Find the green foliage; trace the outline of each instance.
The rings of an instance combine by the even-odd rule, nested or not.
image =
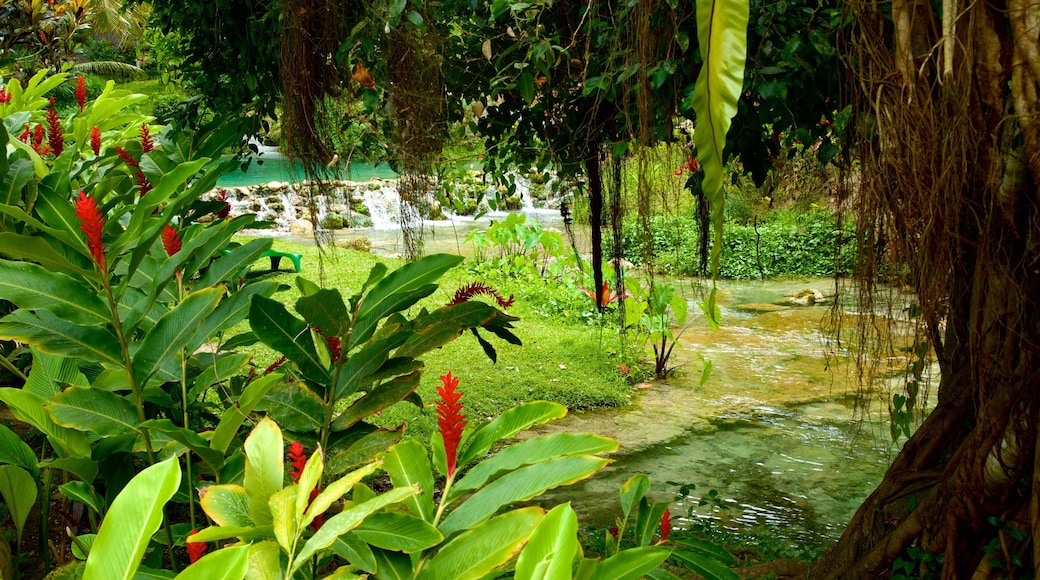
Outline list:
[[[685,298],[680,294],[675,294],[675,285],[650,280],[645,289],[633,278],[626,278],[626,287],[631,295],[625,299],[625,327],[637,327],[645,342],[651,345],[654,355],[654,376],[658,379],[666,379],[673,369],[669,364],[673,350],[677,345],[677,338],[672,331],[673,322],[680,330],[680,335],[686,324],[688,307]],[[711,366],[710,362],[705,361],[701,379],[702,386],[707,381]]]
[[[719,275],[723,278],[739,279],[784,276],[840,276],[850,274],[854,265],[856,239],[851,229],[838,227],[833,216],[823,209],[809,212],[793,214],[778,213],[771,222],[748,226],[726,223]],[[700,267],[697,226],[692,218],[658,216],[651,219],[650,238],[655,267],[660,271],[675,275],[697,275]],[[638,226],[633,220],[625,223],[622,241],[624,258],[639,262],[645,251],[641,244]]]

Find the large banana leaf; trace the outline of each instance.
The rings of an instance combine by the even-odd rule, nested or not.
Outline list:
[[[146,469],[133,478],[114,500],[106,516],[92,547],[84,569],[83,580],[129,580],[133,578],[151,538],[161,524],[163,506],[175,493],[180,483],[181,473],[176,458],[171,458]]]
[[[717,276],[722,245],[723,211],[724,200],[722,190],[724,152],[727,134],[742,90],[747,47],[747,33],[750,3],[746,0],[697,0],[697,33],[703,64],[695,85],[692,101],[697,120],[694,138],[699,159],[705,173],[703,190],[711,206],[711,216],[714,232],[714,242],[711,259],[712,275]]]
[[[544,517],[544,511],[538,507],[529,507],[512,511],[492,519],[450,541],[421,570],[417,580],[437,580],[450,578],[454,580],[475,580],[487,577],[489,573],[507,564],[520,549]]]

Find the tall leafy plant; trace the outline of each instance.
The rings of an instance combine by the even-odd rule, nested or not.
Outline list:
[[[359,292],[345,301],[338,289],[322,289],[301,277],[296,280],[302,295],[295,303],[296,316],[278,301],[256,296],[250,307],[249,322],[255,337],[284,355],[286,380],[280,382],[268,392],[262,406],[271,417],[301,440],[317,442],[328,456],[327,472],[333,476],[363,462],[400,440],[404,429],[378,429],[364,419],[402,400],[422,405],[415,392],[424,366],[419,356],[458,338],[469,329],[493,361],[497,357],[493,346],[479,334],[480,328],[516,345],[521,342],[510,330],[516,318],[485,302],[469,299],[490,289],[474,284],[463,289],[448,303],[431,310],[425,306],[409,318],[406,313],[421,300],[431,295],[438,287],[435,281],[463,260],[459,256],[440,254],[421,258],[391,273],[382,263],[374,266]]]
[[[0,319],[0,338],[31,346],[34,362],[22,388],[0,388],[0,397],[16,416],[45,434],[52,450],[37,458],[44,467],[67,472],[77,479],[61,488],[67,495],[100,512],[133,474],[131,457],[139,455],[152,465],[162,457],[187,455],[185,465],[191,474],[196,456],[207,473],[220,474],[230,439],[200,437],[201,426],[190,422],[198,397],[212,385],[224,381],[247,363],[249,357],[222,349],[220,336],[245,317],[251,297],[271,294],[276,286],[268,281],[239,286],[239,273],[269,247],[270,240],[256,240],[223,254],[232,236],[252,222],[252,218],[212,219],[223,206],[199,200],[236,161],[222,159],[223,150],[240,139],[233,129],[218,122],[192,133],[165,130],[154,136],[145,118],[127,108],[144,97],[115,89],[111,81],[93,101],[77,90],[80,111],[62,120],[42,95],[67,77],[38,74],[24,85],[14,80],[5,84],[0,131],[0,185],[0,297],[15,308]],[[97,474],[103,473],[107,498],[92,485]],[[228,424],[240,425],[242,420],[229,416]]]

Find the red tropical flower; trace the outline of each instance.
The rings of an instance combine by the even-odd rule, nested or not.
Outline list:
[[[700,172],[701,166],[698,160],[692,155],[690,155],[687,162],[681,165],[678,169],[674,171],[674,174],[678,176],[683,174],[684,170],[693,173]]]
[[[149,131],[147,124],[141,124],[140,137],[142,148],[142,153],[146,154],[150,152],[154,149],[154,143]]]
[[[286,362],[286,357],[282,355],[277,361],[266,368],[263,374],[264,376],[271,374]],[[241,285],[242,281],[240,277],[239,282]]]
[[[608,282],[604,282],[600,290],[599,305],[604,306],[632,296],[627,290],[620,295],[612,289],[610,287]],[[577,287],[579,289],[595,301],[597,299],[596,294],[592,291],[582,287]]]
[[[203,542],[185,542],[185,546],[189,555],[190,563],[194,563],[202,557],[207,552],[207,545]],[[197,529],[193,529],[189,535],[193,535],[199,532]]]
[[[121,147],[117,146],[116,150],[119,157],[130,166],[134,168],[139,168],[139,163],[130,154]]]
[[[13,96],[7,91],[6,87],[0,87],[0,104],[5,104],[10,102]]]
[[[216,200],[219,201],[224,202],[223,208],[216,213],[217,219],[223,219],[228,217],[231,209],[230,205],[227,201],[228,197],[228,193],[226,189],[220,188],[216,196]]]
[[[102,232],[105,224],[105,220],[100,211],[95,200],[80,190],[79,196],[74,202],[76,216],[80,223],[80,228],[85,235],[88,248],[93,259],[99,266],[102,272],[107,272],[102,241]]]
[[[95,156],[99,156],[102,143],[100,129],[96,126],[94,126],[91,131],[90,136],[90,145],[93,151]]]
[[[447,305],[452,306],[460,304],[469,300],[476,295],[485,294],[493,297],[502,309],[508,309],[513,303],[514,299],[512,294],[508,299],[502,298],[500,294],[494,289],[481,282],[474,282],[458,289],[453,298]]]
[[[455,391],[460,381],[449,372],[441,376],[442,386],[436,389],[442,400],[436,402],[438,419],[438,426],[444,442],[447,470],[447,475],[450,479],[454,475],[457,465],[457,449],[464,429],[467,424],[465,415],[461,414],[462,406],[459,402],[464,393]]]
[[[670,509],[666,509],[663,514],[660,521],[660,525],[661,535],[660,542],[665,542],[670,534],[671,528]]]
[[[179,252],[182,246],[182,242],[177,230],[169,225],[166,225],[162,233],[162,241],[164,249],[169,257]]]
[[[308,459],[303,445],[295,440],[290,446],[287,453],[287,457],[293,469],[289,473],[292,478],[294,483],[298,483]]]
[[[76,85],[75,96],[81,112],[84,110],[87,96],[87,90],[84,77],[79,75],[76,80]]]
[[[63,129],[61,125],[61,121],[55,109],[52,106],[47,112],[48,123],[49,127],[48,136],[48,143],[51,150],[55,156],[59,156],[63,152],[64,146],[64,140]]]
[[[26,123],[23,131],[18,137],[18,139],[27,144],[29,143],[32,136],[32,132],[30,124]]]
[[[45,134],[44,128],[42,124],[37,124],[33,133],[31,147],[41,156],[47,156],[50,152],[48,145],[44,144]]]

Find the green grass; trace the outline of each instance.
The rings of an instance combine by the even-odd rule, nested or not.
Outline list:
[[[481,334],[495,346],[499,360],[493,365],[470,332],[439,350],[424,355],[425,370],[418,392],[427,407],[420,409],[408,403],[399,403],[372,420],[383,426],[394,426],[407,421],[409,434],[425,442],[436,429],[436,414],[429,404],[437,397],[435,389],[440,383],[438,377],[450,371],[459,380],[467,415],[471,424],[485,421],[522,402],[540,400],[559,402],[572,410],[624,405],[630,389],[619,374],[605,341],[602,348],[598,328],[580,324],[564,323],[539,313],[536,306],[512,289],[505,289],[507,294],[514,292],[517,298],[509,313],[520,318],[513,330],[524,346],[511,345],[486,333]],[[403,264],[400,260],[382,258],[352,250],[336,250],[324,258],[323,287],[338,289],[345,298],[357,293],[377,259],[393,269]],[[435,308],[449,301],[457,287],[477,280],[469,276],[464,267],[457,267],[441,278],[440,289],[413,309],[423,306]],[[301,277],[319,282],[319,257],[317,248],[276,240],[273,249],[303,254]],[[295,273],[286,271],[286,263],[272,279],[292,287],[274,296],[291,309],[299,294],[295,286]],[[260,371],[279,357],[262,345],[249,348]],[[251,275],[261,275],[269,265],[265,258],[254,265]]]

